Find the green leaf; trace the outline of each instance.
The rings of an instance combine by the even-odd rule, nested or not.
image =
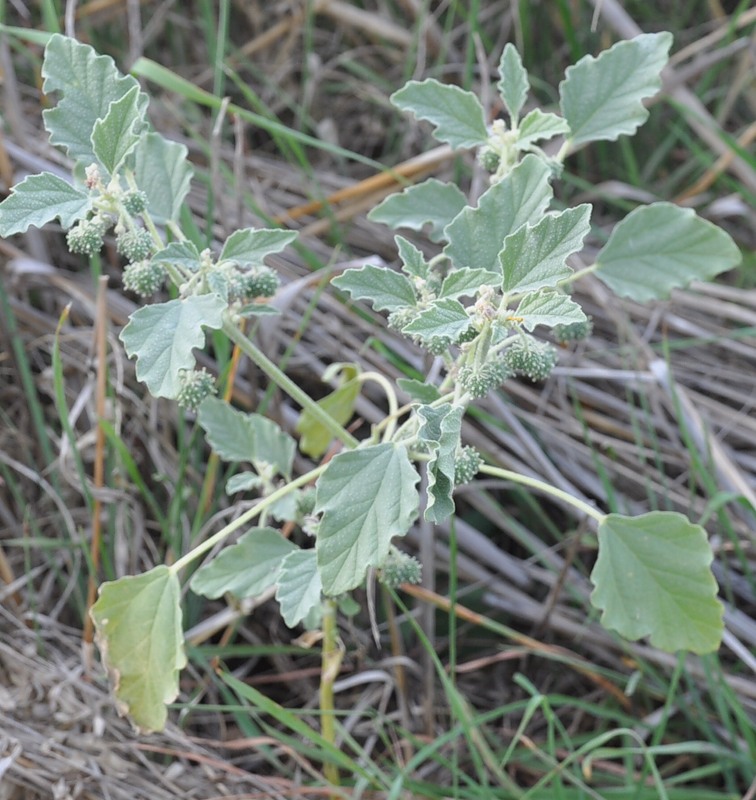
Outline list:
[[[258,303],[254,302],[245,305],[238,311],[238,315],[246,317],[257,316],[269,316],[280,315],[280,310],[274,306],[263,303]]]
[[[259,473],[267,465],[273,466],[276,471],[288,479],[291,473],[296,446],[295,440],[283,431],[276,423],[259,414],[247,413],[236,409],[220,398],[208,397],[199,406],[197,417],[198,424],[205,431],[207,442],[218,456],[225,461],[238,462],[251,462]]]
[[[591,206],[586,203],[559,213],[546,215],[535,227],[523,227],[506,238],[499,258],[503,272],[503,288],[505,292],[531,292],[543,287],[554,286],[561,280],[570,275],[571,271],[566,265],[566,259],[582,248],[584,238],[590,230],[590,220]]]
[[[202,348],[205,344],[204,326],[214,329],[221,329],[226,305],[221,298],[213,294],[197,295],[142,307],[133,313],[119,336],[125,347],[128,357],[137,357],[136,372],[137,379],[144,382],[153,396],[158,397],[175,398],[181,389],[180,374],[182,370],[191,370],[196,365],[193,348]]]
[[[535,109],[526,115],[520,124],[517,134],[517,147],[526,148],[536,141],[552,139],[556,135],[569,133],[569,127],[563,118],[555,114]]]
[[[411,322],[403,328],[403,332],[419,335],[427,340],[433,337],[448,337],[454,341],[470,326],[470,317],[464,307],[459,301],[449,298],[434,301]]]
[[[343,427],[353,416],[355,404],[360,392],[361,383],[357,378],[359,371],[354,365],[347,365],[342,371],[342,383],[338,388],[316,403],[334,420]],[[333,439],[333,433],[324,427],[322,423],[307,409],[303,409],[296,426],[297,432],[301,434],[299,447],[304,454],[317,459],[326,452],[330,443]]]
[[[411,276],[423,279],[427,279],[429,272],[429,267],[422,252],[409,241],[400,235],[394,237],[402,264],[402,268],[405,273]]]
[[[492,185],[480,198],[477,208],[465,208],[448,227],[446,232],[449,243],[443,252],[457,268],[467,267],[488,270],[499,268],[498,258],[505,238],[521,227],[542,216],[552,198],[552,189],[549,183],[551,174],[548,166],[537,156],[529,153],[504,179]]]
[[[143,95],[135,85],[121,98],[111,103],[105,117],[96,121],[93,127],[91,141],[94,155],[111,176],[116,174],[129,154],[133,151],[140,139],[140,133],[145,125]]]
[[[310,616],[314,610],[319,609],[322,601],[322,586],[320,574],[318,570],[316,553],[314,549],[304,550],[300,549],[287,555],[284,559],[279,572],[277,581],[276,598],[279,603],[285,624],[292,628]]]
[[[418,513],[419,497],[416,486],[420,478],[409,460],[405,447],[391,443],[384,443],[338,454],[332,459],[318,481],[315,512],[323,514],[316,541],[317,558],[324,590],[327,595],[337,595],[357,587],[364,579],[369,568],[380,566],[388,555],[391,538],[405,535]]]
[[[533,331],[536,326],[541,325],[552,327],[559,325],[567,325],[577,322],[584,322],[587,318],[581,307],[568,296],[561,293],[547,289],[529,294],[523,297],[514,315],[523,319],[522,324],[527,331]]]
[[[450,145],[453,149],[474,147],[485,142],[488,136],[484,112],[479,100],[473,93],[452,85],[443,84],[434,79],[428,79],[422,82],[410,81],[401,89],[393,93],[390,99],[400,109],[411,112],[420,119],[429,120],[435,127],[434,134],[435,138]]]
[[[616,293],[640,301],[667,297],[673,288],[685,286],[695,280],[705,280],[734,267],[741,261],[741,254],[737,246],[727,233],[712,223],[697,216],[693,210],[680,207],[670,203],[655,203],[637,208],[615,227],[606,245],[600,252],[596,262],[597,276]]]
[[[513,128],[516,127],[520,112],[526,101],[530,86],[527,72],[524,67],[519,53],[513,43],[509,43],[504,47],[498,69],[501,79],[496,84],[503,102],[511,118]]]
[[[163,730],[167,715],[165,705],[175,700],[179,690],[178,674],[186,664],[183,639],[179,581],[175,573],[162,564],[147,572],[136,576],[128,576],[101,585],[98,599],[89,612],[96,628],[96,640],[103,660],[111,679],[119,713],[129,715],[142,733]]]
[[[621,134],[632,134],[649,117],[642,101],[656,94],[661,86],[661,72],[666,63],[673,38],[669,32],[640,35],[631,40],[617,43],[596,58],[586,55],[565,71],[565,78],[559,85],[561,111],[571,130],[570,139],[574,145],[597,140],[616,140]]]
[[[474,296],[483,285],[497,285],[500,281],[500,274],[484,269],[459,268],[450,272],[443,281],[439,294],[439,298],[457,298],[463,296]]]
[[[240,599],[258,596],[275,585],[283,561],[286,556],[296,550],[297,546],[273,529],[266,527],[255,527],[243,534],[236,543],[226,547],[209,562],[201,566],[194,574],[190,582],[190,587],[195,593],[214,599],[229,593]]]
[[[92,143],[92,134],[96,122],[107,116],[111,103],[119,100],[136,87],[138,93],[136,101],[140,116],[144,116],[148,102],[147,96],[139,90],[139,83],[132,76],[122,76],[111,57],[97,54],[93,48],[70,38],[56,34],[51,36],[46,48],[42,67],[43,91],[47,94],[60,91],[62,96],[56,107],[43,112],[44,123],[52,144],[64,147],[73,159],[87,166],[96,161]]]
[[[418,432],[420,440],[430,447],[431,457],[427,464],[428,486],[428,501],[424,514],[426,520],[439,524],[451,516],[455,508],[452,496],[454,490],[455,468],[455,455],[460,442],[462,420],[465,412],[464,407],[446,405],[438,408],[423,405],[418,410],[418,414],[423,421]]]
[[[226,494],[230,496],[239,492],[249,491],[263,487],[263,480],[254,472],[245,471],[233,475],[226,481],[225,488]]]
[[[39,228],[58,217],[63,228],[68,229],[78,220],[86,216],[91,207],[91,200],[87,193],[80,191],[64,180],[50,173],[42,173],[27,177],[11,189],[11,194],[0,203],[0,236],[5,237],[24,232],[31,226]]]
[[[423,381],[413,379],[399,378],[397,384],[399,388],[410,396],[411,400],[425,404],[431,404],[440,397],[439,390],[434,386]]]
[[[649,636],[652,645],[666,651],[688,650],[697,653],[711,652],[719,647],[723,632],[723,606],[717,599],[717,583],[710,569],[713,556],[705,531],[680,514],[672,512],[652,512],[636,517],[609,514],[599,526],[599,554],[591,576],[595,588],[591,597],[592,604],[602,611],[601,622],[605,627],[616,630],[627,639],[634,640]]]
[[[187,240],[182,242],[174,242],[169,244],[163,249],[156,253],[151,260],[156,263],[160,263],[169,264],[193,272],[198,271],[200,263],[200,253],[196,246],[191,242]]]
[[[234,261],[243,266],[262,266],[266,256],[281,251],[297,237],[297,232],[278,229],[256,229],[248,228],[236,231],[230,235],[223,246],[219,261],[229,260]]]
[[[148,200],[147,210],[156,222],[161,223],[177,220],[181,206],[189,190],[193,171],[187,159],[188,151],[185,145],[166,140],[159,134],[152,132],[143,136],[135,153],[135,180],[140,189],[146,193]]]
[[[375,309],[392,311],[416,304],[416,296],[411,283],[407,277],[386,267],[380,267],[373,265],[366,265],[358,269],[347,269],[339,276],[332,280],[332,284],[338,289],[349,292],[354,299],[365,299],[370,301]]]
[[[423,182],[391,195],[370,211],[368,217],[371,221],[384,224],[392,228],[402,227],[421,232],[426,224],[430,225],[429,239],[435,243],[444,240],[444,229],[467,205],[466,197],[456,185],[441,182],[434,177]]]

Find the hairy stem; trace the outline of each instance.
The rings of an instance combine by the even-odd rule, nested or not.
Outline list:
[[[336,617],[337,606],[336,601],[331,598],[327,598],[323,601],[321,676],[320,680],[319,697],[321,716],[321,732],[324,739],[335,748],[336,744],[336,732],[334,702],[334,683],[340,669],[342,654],[338,644]],[[340,783],[339,771],[337,765],[326,761],[324,768],[325,777],[333,787],[338,787]],[[333,798],[339,798],[338,794],[333,794]]]
[[[487,465],[483,465],[480,469],[481,473],[513,482],[542,492],[565,502],[593,519],[599,524],[605,519],[606,515],[602,513],[586,502],[546,482],[508,470]]]
[[[223,330],[230,339],[277,385],[302,407],[307,410],[336,438],[346,445],[350,449],[354,449],[359,441],[340,425],[320,406],[295,383],[290,379],[245,335],[228,319],[223,326]]]

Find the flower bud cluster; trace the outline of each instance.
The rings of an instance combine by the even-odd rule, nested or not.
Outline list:
[[[150,296],[160,289],[165,278],[165,270],[163,266],[150,260],[143,260],[130,263],[125,267],[122,276],[122,280],[124,288],[141,296]]]
[[[461,387],[475,399],[485,397],[490,391],[503,383],[513,373],[501,359],[497,359],[478,366],[465,366],[460,369],[458,379]]]
[[[183,370],[180,375],[181,387],[176,399],[179,406],[191,411],[196,411],[203,400],[217,391],[214,378],[204,369],[198,370]]]
[[[470,482],[478,472],[483,462],[478,451],[474,447],[464,446],[458,451],[455,461],[455,470],[454,483],[457,486]]]
[[[404,583],[419,584],[422,578],[422,566],[416,558],[396,548],[392,547],[386,560],[379,570],[378,575],[380,582],[390,588],[395,588]]]
[[[523,336],[512,343],[504,355],[504,364],[516,375],[524,376],[535,382],[544,380],[550,375],[556,363],[557,356],[555,348],[546,342],[539,341],[532,337]]]

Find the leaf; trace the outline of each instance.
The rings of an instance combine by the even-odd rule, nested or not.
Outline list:
[[[222,249],[219,261],[234,261],[243,266],[248,267],[263,265],[266,256],[281,251],[297,237],[297,232],[278,229],[256,229],[249,228],[236,231],[229,236]]]
[[[427,340],[433,337],[448,337],[454,341],[470,326],[470,317],[464,307],[459,301],[448,298],[435,300],[410,323],[402,328],[403,332],[416,334]]]
[[[586,203],[559,213],[546,215],[535,227],[523,227],[506,238],[499,258],[503,272],[503,288],[505,292],[531,292],[543,287],[553,286],[572,273],[566,265],[566,258],[582,248],[583,241],[590,229],[591,206]]]
[[[44,124],[50,135],[51,143],[65,148],[71,158],[88,166],[96,161],[92,143],[92,134],[96,122],[106,117],[112,102],[117,101],[136,88],[137,92],[136,103],[140,116],[144,116],[148,103],[147,95],[139,91],[139,83],[132,76],[122,76],[110,56],[98,55],[93,48],[70,38],[55,34],[50,37],[46,48],[42,67],[43,91],[47,94],[58,91],[62,96],[56,107],[43,112]]]
[[[240,599],[258,596],[275,585],[284,558],[299,548],[275,530],[267,527],[255,527],[243,534],[236,543],[226,547],[209,562],[201,566],[194,574],[189,584],[192,591],[203,596],[214,599],[229,593]]]
[[[621,134],[632,134],[649,116],[641,101],[656,94],[661,86],[661,72],[666,63],[673,38],[669,32],[640,35],[631,40],[617,43],[596,58],[586,55],[574,65],[567,68],[564,79],[559,86],[561,110],[570,128],[570,141],[574,145],[597,140],[615,141]]]
[[[250,491],[262,487],[263,483],[262,479],[254,472],[245,471],[232,476],[226,481],[225,488],[226,495],[232,495],[238,492]]]
[[[450,272],[443,281],[439,294],[439,298],[457,298],[463,296],[474,296],[483,285],[497,285],[500,281],[500,274],[484,269],[459,268]]]
[[[480,197],[477,208],[465,208],[446,230],[449,243],[443,252],[457,268],[469,267],[490,270],[499,268],[498,257],[506,237],[521,227],[541,217],[552,198],[552,189],[549,183],[551,174],[547,165],[535,155],[529,153],[504,179],[494,184]]]
[[[199,270],[200,262],[200,253],[196,246],[191,242],[187,240],[182,242],[172,242],[154,255],[151,260],[155,263],[160,263],[169,264],[191,272],[195,272]]]
[[[344,426],[353,416],[355,404],[360,392],[361,383],[357,378],[359,370],[355,365],[348,365],[343,371],[342,384],[331,393],[321,399],[317,403],[328,415],[340,425]],[[327,449],[333,438],[333,433],[327,429],[323,425],[306,407],[302,412],[296,426],[297,432],[301,434],[299,446],[303,453],[313,458],[319,458]]]
[[[485,142],[488,136],[483,108],[475,95],[457,86],[443,84],[434,79],[428,79],[422,82],[410,81],[401,89],[393,93],[390,98],[393,104],[403,110],[412,112],[417,118],[427,120],[435,126],[434,135],[439,141],[446,142],[454,149],[475,147]]]
[[[418,432],[420,440],[430,447],[431,457],[427,464],[428,486],[428,501],[424,515],[426,520],[439,524],[451,516],[455,508],[452,496],[455,484],[455,455],[460,442],[462,420],[465,411],[464,407],[447,405],[437,408],[422,405],[418,410],[418,414],[423,421]]]
[[[332,285],[341,290],[349,292],[354,299],[365,299],[370,301],[375,309],[392,311],[409,306],[414,306],[417,299],[411,283],[407,277],[388,268],[371,265],[366,265],[358,269],[347,269],[342,274],[331,281]]]
[[[205,432],[207,442],[218,456],[225,461],[253,463],[259,473],[266,463],[271,465],[286,478],[290,477],[296,446],[295,440],[287,434],[274,422],[261,415],[243,412],[234,408],[226,401],[213,397],[208,397],[199,406],[197,417],[198,424]]]
[[[539,325],[552,327],[586,321],[587,318],[581,307],[565,294],[550,290],[543,290],[529,294],[523,297],[515,313],[516,316],[522,318],[522,325],[526,330],[531,332]]]
[[[713,556],[704,528],[692,523],[681,514],[672,512],[652,512],[636,517],[609,514],[599,526],[599,554],[591,576],[595,588],[591,597],[592,604],[602,611],[601,622],[605,627],[616,630],[627,639],[635,640],[648,635],[652,644],[666,651],[688,650],[697,653],[711,652],[719,647],[723,632],[723,606],[716,598],[717,583],[710,569]]]
[[[189,190],[193,171],[187,159],[188,151],[184,145],[167,140],[159,134],[152,132],[143,136],[135,153],[135,180],[140,189],[146,193],[148,200],[147,210],[156,222],[161,223],[177,220],[181,206]]]
[[[405,534],[418,514],[419,497],[416,486],[420,478],[409,460],[404,447],[389,442],[337,454],[318,480],[315,511],[323,514],[316,541],[317,558],[325,595],[337,595],[359,586],[370,567],[380,566],[388,555],[391,538]]]
[[[238,315],[246,317],[255,316],[269,316],[280,315],[280,310],[274,306],[263,303],[254,302],[245,305],[238,311]]]
[[[292,628],[310,616],[314,610],[319,609],[322,601],[322,586],[320,574],[318,571],[316,551],[312,549],[304,550],[298,549],[285,557],[281,566],[277,581],[276,598],[279,603],[285,624]]]
[[[119,336],[125,347],[128,357],[137,357],[136,372],[137,379],[144,382],[154,397],[176,398],[181,388],[180,375],[182,370],[191,370],[196,365],[193,348],[202,348],[205,344],[204,326],[214,329],[221,329],[226,305],[222,299],[214,294],[190,296],[140,308],[132,314]]]
[[[520,124],[517,134],[517,147],[525,148],[537,141],[550,139],[557,135],[569,133],[569,127],[563,118],[555,114],[535,109],[526,115]]]
[[[434,386],[423,381],[413,379],[399,378],[396,383],[400,389],[409,395],[410,399],[414,402],[419,402],[425,404],[429,404],[440,398],[439,390]]]
[[[101,585],[98,599],[89,612],[96,628],[96,642],[112,682],[119,714],[129,714],[142,733],[163,730],[167,715],[165,705],[175,700],[179,690],[178,673],[187,663],[184,650],[180,601],[180,586],[176,574],[162,564],[143,574],[124,577]]]
[[[115,175],[129,154],[133,151],[140,139],[139,134],[146,124],[144,116],[145,104],[138,86],[134,86],[121,98],[111,103],[105,117],[96,121],[92,129],[91,142],[94,154],[99,162],[110,175]]]
[[[667,297],[673,288],[685,286],[694,280],[705,280],[734,267],[741,261],[741,253],[729,234],[712,223],[697,216],[693,210],[680,207],[670,203],[656,203],[636,208],[615,227],[606,245],[600,252],[596,262],[597,276],[617,294],[640,301]]]
[[[423,279],[427,279],[429,272],[429,267],[421,251],[405,238],[399,235],[394,237],[402,264],[402,268],[405,273],[411,276]]]
[[[426,224],[430,225],[429,239],[435,243],[444,240],[444,228],[468,205],[465,196],[456,185],[442,182],[433,178],[389,196],[369,212],[368,217],[371,221],[384,224],[392,228],[402,227],[421,232]]]
[[[20,183],[11,188],[11,194],[0,203],[0,236],[5,237],[24,232],[31,226],[39,228],[58,217],[63,228],[68,229],[78,220],[86,216],[92,206],[90,197],[64,180],[50,173],[42,173],[27,177]]]
[[[513,128],[516,127],[520,112],[526,101],[530,86],[527,72],[524,67],[518,49],[511,43],[507,43],[503,50],[498,69],[501,78],[497,84],[500,96],[511,118]]]

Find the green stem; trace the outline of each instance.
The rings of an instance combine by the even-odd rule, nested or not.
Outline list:
[[[336,732],[334,698],[334,683],[339,673],[342,657],[342,653],[338,645],[336,618],[337,605],[335,599],[327,598],[323,601],[322,636],[321,677],[319,691],[319,700],[321,716],[321,733],[323,737],[332,747],[336,748]],[[331,762],[326,762],[324,768],[325,777],[333,787],[338,787],[340,783],[338,766]]]
[[[209,538],[195,547],[170,566],[172,572],[176,573],[207,552],[237,530],[258,516],[283,497],[300,487],[314,481],[326,468],[328,464],[323,464],[287,484],[261,500],[261,501]]]
[[[397,421],[399,409],[396,393],[392,385],[385,376],[373,371],[368,371],[358,376],[358,380],[362,383],[372,381],[379,384],[383,389],[386,395],[389,407],[389,412],[386,418],[385,432],[383,438],[384,441],[390,441],[394,433]]]
[[[554,486],[538,479],[500,468],[487,465],[483,465],[480,470],[481,473],[493,476],[535,489],[565,502],[595,520],[598,524],[602,523],[606,516],[589,504]]]
[[[307,411],[336,438],[342,442],[350,449],[354,449],[358,444],[358,440],[340,425],[321,407],[271,361],[229,319],[223,324],[223,330],[232,342],[238,345],[241,351],[251,359],[267,376],[296,402]]]

